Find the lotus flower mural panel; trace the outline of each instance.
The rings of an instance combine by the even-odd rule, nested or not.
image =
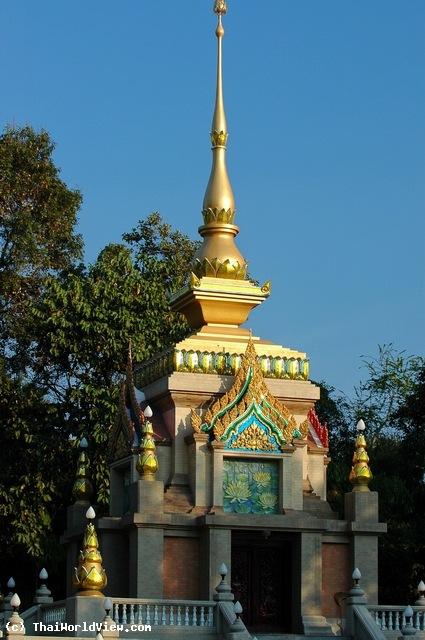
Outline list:
[[[242,513],[269,514],[278,513],[279,474],[277,461],[264,461],[260,462],[237,459],[225,459],[223,466],[223,508],[225,512]]]

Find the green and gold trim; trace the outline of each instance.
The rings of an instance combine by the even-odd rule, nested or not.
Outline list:
[[[243,354],[220,351],[206,351],[171,348],[139,366],[134,372],[135,384],[139,389],[173,372],[222,375],[236,375],[241,367]],[[309,381],[309,358],[272,356],[263,355],[257,357],[259,366],[264,377],[288,380],[298,380]]]

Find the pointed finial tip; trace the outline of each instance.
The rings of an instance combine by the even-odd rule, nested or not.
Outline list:
[[[96,516],[94,509],[90,506],[87,510],[86,513],[86,517],[90,520],[94,519]]]
[[[221,17],[222,15],[226,14],[227,10],[227,7],[226,0],[215,0],[213,8],[213,12],[217,14],[217,15]]]

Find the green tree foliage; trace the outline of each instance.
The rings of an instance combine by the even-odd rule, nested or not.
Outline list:
[[[0,139],[0,446],[0,546],[5,567],[15,560],[14,573],[19,573],[19,568],[47,562],[51,571],[61,554],[58,539],[65,526],[65,514],[74,478],[76,455],[75,442],[68,436],[85,434],[92,445],[90,455],[98,501],[105,504],[108,492],[108,472],[105,460],[105,447],[118,405],[118,384],[124,372],[130,340],[135,361],[146,359],[188,334],[188,327],[183,317],[170,311],[167,304],[167,293],[183,285],[192,258],[198,245],[163,222],[159,214],[153,214],[125,237],[125,244],[108,244],[93,265],[78,264],[82,251],[82,241],[74,231],[82,195],[63,184],[52,158],[54,144],[46,132],[37,133],[29,127],[7,129]]]
[[[344,494],[351,489],[348,479],[356,434],[355,426],[359,418],[364,418],[367,428],[365,432],[373,477],[370,488],[379,492],[380,520],[388,524],[388,534],[380,538],[379,544],[380,602],[391,604],[407,601],[412,595],[412,590],[425,573],[425,541],[423,535],[425,524],[425,396],[425,373],[424,358],[417,356],[406,356],[404,352],[399,352],[391,344],[379,347],[377,357],[364,357],[364,366],[368,377],[359,386],[352,401],[321,383],[321,399],[315,407],[322,422],[327,422],[330,432],[330,452],[332,460],[328,468],[328,499],[334,509],[343,515]],[[392,578],[397,574],[397,582]]]
[[[403,439],[402,450],[403,463],[409,465],[409,471],[412,475],[412,482],[417,484],[424,480],[425,472],[425,366],[422,366],[418,372],[414,386],[409,391],[404,401],[398,408],[395,414],[396,426]]]
[[[152,214],[131,233],[124,236],[132,246],[110,244],[103,250],[94,264],[87,267],[82,266],[63,272],[60,277],[49,277],[46,281],[43,296],[32,308],[35,337],[34,357],[37,378],[60,406],[69,431],[75,435],[85,435],[94,447],[91,456],[98,503],[106,504],[108,499],[109,476],[106,461],[106,446],[119,404],[119,383],[125,372],[130,341],[134,362],[146,360],[189,334],[189,328],[183,316],[170,311],[167,301],[168,292],[183,285],[197,245],[162,221],[160,214]]]
[[[190,272],[190,266],[196,251],[200,245],[200,241],[192,241],[179,231],[174,229],[163,220],[159,213],[154,212],[145,220],[139,221],[138,225],[130,233],[124,234],[123,238],[131,247],[134,253],[136,266],[143,277],[160,282],[162,289],[166,296],[178,290],[185,282]],[[163,311],[169,314],[168,305],[164,304]]]
[[[408,583],[410,590],[418,584],[425,574],[425,417],[425,366],[422,360],[422,365],[418,370],[413,382],[405,398],[394,413],[395,425],[401,439],[397,470],[400,478],[405,484],[405,502],[409,510],[406,518],[402,517],[394,520],[395,526],[399,531],[400,545],[395,537],[387,540],[387,545],[391,550],[394,558],[397,554],[397,547],[405,551],[408,558],[408,566],[411,570]],[[408,536],[404,536],[406,526],[408,531]],[[403,495],[399,500],[403,505]]]
[[[17,359],[17,351],[22,356],[28,343],[29,328],[26,322],[26,304],[30,298],[35,299],[39,294],[44,276],[66,267],[81,256],[82,240],[74,231],[81,200],[80,192],[68,189],[59,177],[60,170],[55,166],[52,157],[55,145],[46,131],[38,133],[28,126],[22,127],[8,127],[0,137],[0,345],[2,357],[7,357],[10,368],[15,360],[17,370],[22,367],[24,361]]]
[[[63,472],[70,460],[70,449],[67,436],[57,419],[58,415],[54,405],[45,399],[43,390],[33,384],[8,376],[2,367],[0,371],[0,421],[3,445],[0,450],[0,543],[3,554],[12,557],[21,554],[24,547],[27,556],[36,561],[41,557],[53,562],[58,552],[57,542],[54,538],[53,522],[62,503],[61,499],[66,481]]]
[[[35,330],[30,318],[30,307],[43,294],[46,277],[72,265],[82,254],[82,240],[74,231],[81,199],[80,193],[69,189],[59,178],[60,171],[53,162],[54,144],[46,131],[38,133],[28,126],[7,128],[0,137],[0,460],[0,541],[3,563],[7,566],[8,559],[19,559],[35,570],[39,559],[43,557],[50,559],[51,566],[60,551],[53,526],[59,514],[64,484],[60,470],[67,467],[69,449],[67,437],[62,430],[57,407],[46,394],[46,389],[34,379],[33,346]]]
[[[405,352],[399,352],[392,343],[378,347],[378,355],[374,357],[363,357],[363,362],[368,378],[355,390],[356,394],[352,407],[356,416],[363,418],[368,426],[369,439],[381,434],[399,436],[395,422],[395,418],[399,409],[404,403],[408,395],[416,389],[418,375],[425,360],[420,356],[406,356]]]

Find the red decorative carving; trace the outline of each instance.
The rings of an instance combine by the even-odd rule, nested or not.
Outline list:
[[[314,409],[315,408],[311,408],[308,413],[307,417],[310,423],[317,435],[322,445],[327,448],[329,444],[327,422],[323,425],[321,424],[317,415]]]

